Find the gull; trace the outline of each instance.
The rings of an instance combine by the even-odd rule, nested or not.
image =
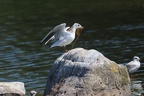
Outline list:
[[[37,92],[33,90],[31,91],[30,92],[30,96],[34,96],[38,93]]]
[[[49,41],[54,40],[55,40],[55,43],[52,44],[50,48],[52,48],[57,46],[64,47],[66,50],[66,45],[71,44],[69,43],[73,43],[72,42],[75,38],[75,34],[77,29],[83,29],[83,27],[78,23],[74,23],[72,27],[70,28],[71,27],[66,27],[66,23],[61,23],[63,24],[58,25],[51,30],[42,40],[40,43],[42,44],[43,43],[46,45]]]
[[[139,63],[140,58],[138,56],[134,56],[133,59],[133,60],[126,64],[127,70],[128,68],[129,73],[133,73],[139,69],[140,67],[140,61]]]

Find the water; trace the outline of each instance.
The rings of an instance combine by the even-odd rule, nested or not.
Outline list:
[[[44,36],[55,26],[61,23],[66,22],[70,26],[75,22],[79,22],[85,28],[75,46],[76,47],[82,47],[88,49],[95,49],[99,51],[107,57],[112,60],[118,63],[126,63],[130,61],[135,54],[141,58],[142,66],[137,72],[133,74],[132,80],[138,81],[142,81],[142,88],[144,85],[144,51],[144,15],[144,0],[127,0],[123,1],[119,0],[102,0],[104,1],[99,0],[95,1],[95,0],[88,1],[82,0],[77,1],[75,0],[70,1],[62,0],[64,1],[48,0],[22,0],[1,0],[0,3],[0,39],[0,81],[19,81],[24,82],[27,92],[34,90],[38,91],[41,96],[45,88],[48,73],[54,60],[63,53],[63,49],[59,48],[49,49],[49,45],[45,46],[40,45],[39,43]],[[70,49],[71,45],[67,48]]]

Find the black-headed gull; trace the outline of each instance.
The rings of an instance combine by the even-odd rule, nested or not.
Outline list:
[[[139,63],[140,58],[138,56],[134,56],[133,59],[133,60],[126,64],[127,70],[128,68],[129,73],[133,73],[139,69],[140,67],[140,61]]]
[[[58,25],[51,30],[42,40],[40,43],[48,44],[46,43],[50,42],[48,41],[55,40],[55,43],[52,44],[50,48],[58,46],[63,47],[65,48],[66,46],[67,45],[71,43],[72,43],[72,42],[75,38],[75,34],[77,29],[83,29],[83,27],[78,23],[74,23],[72,27],[70,28],[71,27],[66,27],[66,23],[61,23],[63,24]]]

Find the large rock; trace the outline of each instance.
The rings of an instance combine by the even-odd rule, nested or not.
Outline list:
[[[25,90],[24,83],[20,82],[0,82],[0,96],[24,96],[25,94]]]
[[[121,67],[120,67],[113,61],[112,61],[105,57],[99,52],[95,50],[86,50],[81,48],[78,48],[71,50],[61,56],[55,61],[49,74],[48,77],[46,88],[44,94],[44,96],[48,95],[65,96],[129,96],[131,92],[130,91],[130,79],[127,70],[125,66]]]

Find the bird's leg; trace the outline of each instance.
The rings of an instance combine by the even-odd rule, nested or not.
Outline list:
[[[67,51],[66,46],[64,46],[64,51],[67,52],[68,52],[68,49]]]
[[[130,72],[129,76],[130,74],[130,80],[132,78],[132,74]]]

